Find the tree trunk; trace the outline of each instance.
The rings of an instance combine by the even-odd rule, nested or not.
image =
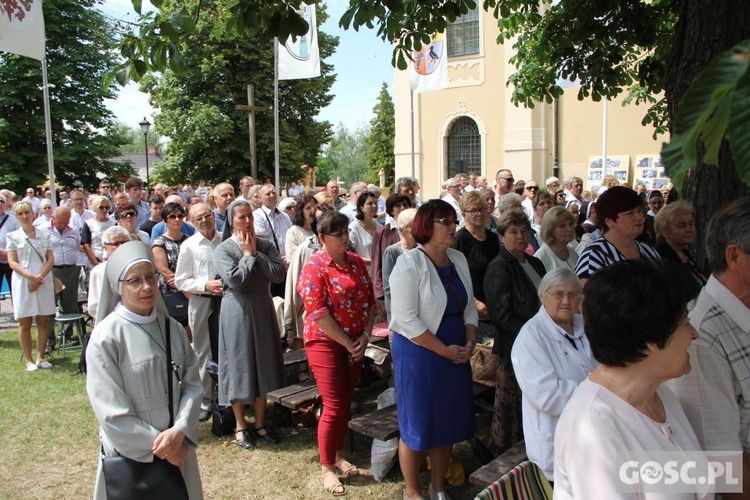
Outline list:
[[[670,123],[674,118],[680,101],[694,79],[716,56],[743,40],[750,38],[750,3],[746,0],[681,0],[679,18],[670,56],[667,62],[665,81],[665,93],[667,98]],[[720,153],[719,166],[703,165],[700,159],[696,168],[690,171],[686,177],[682,192],[683,197],[695,205],[697,235],[693,250],[696,261],[700,264],[705,263],[705,248],[704,241],[705,229],[712,215],[726,203],[737,198],[750,195],[750,188],[740,180],[725,140]]]

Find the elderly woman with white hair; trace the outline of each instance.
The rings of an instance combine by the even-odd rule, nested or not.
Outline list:
[[[105,278],[105,263],[115,250],[125,243],[138,240],[138,236],[132,233],[123,226],[116,225],[108,228],[103,233],[101,238],[104,251],[102,256],[103,262],[93,267],[89,273],[87,301],[88,311],[89,315],[93,318],[95,325],[99,307],[100,296]],[[107,311],[105,315],[112,311]]]
[[[547,271],[562,267],[574,269],[579,256],[570,244],[575,241],[575,233],[576,217],[570,212],[559,205],[548,210],[545,214],[542,221],[541,237],[544,242],[540,248],[533,255],[541,260]]]
[[[540,283],[538,293],[541,305],[538,313],[523,326],[512,348],[511,358],[522,394],[523,431],[528,458],[541,469],[548,480],[553,481],[554,437],[556,425],[565,405],[579,384],[597,366],[583,328],[583,319],[578,310],[583,295],[580,283],[573,271],[567,267],[559,267],[545,274]]]

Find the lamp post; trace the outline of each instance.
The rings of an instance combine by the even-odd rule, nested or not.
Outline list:
[[[148,144],[147,140],[148,134],[150,130],[151,123],[144,117],[142,121],[139,124],[141,130],[144,135],[145,149],[146,170],[147,178],[147,187],[146,194],[148,200],[150,193],[150,177],[149,173],[148,150]]]

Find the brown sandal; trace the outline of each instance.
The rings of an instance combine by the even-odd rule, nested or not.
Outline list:
[[[321,482],[324,487],[331,495],[336,496],[342,496],[346,494],[344,487],[338,478],[335,472],[331,471],[328,471],[321,476]]]
[[[344,475],[348,477],[357,476],[359,472],[358,468],[354,465],[350,463],[342,457],[338,459],[334,462],[335,467]]]

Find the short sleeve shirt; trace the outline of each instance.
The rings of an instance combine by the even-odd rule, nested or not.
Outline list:
[[[369,313],[376,313],[376,305],[372,285],[367,268],[361,258],[357,254],[346,252],[344,266],[339,267],[325,251],[320,250],[312,256],[304,267],[297,283],[297,291],[302,298],[306,314],[304,326],[304,338],[306,343],[316,340],[325,340],[332,341],[317,324],[315,320],[330,314],[343,331],[353,339],[363,333],[367,324]]]

